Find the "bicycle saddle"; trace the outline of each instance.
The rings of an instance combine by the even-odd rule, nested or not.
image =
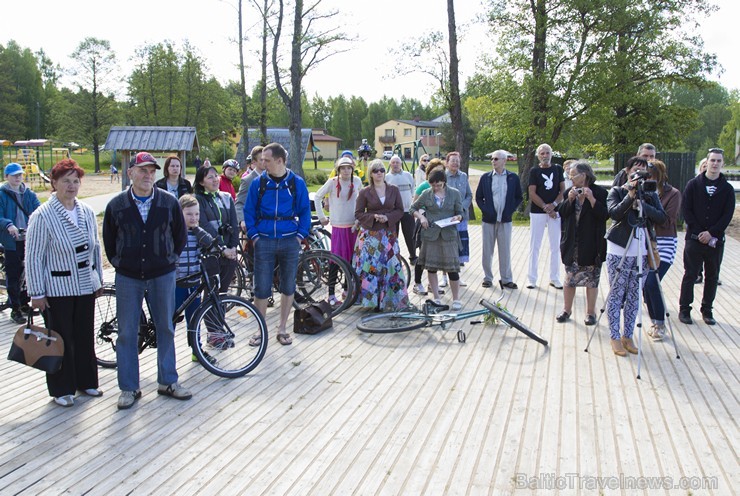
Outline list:
[[[449,310],[449,305],[436,304],[433,300],[427,299],[425,302],[425,313],[432,314],[442,312]]]

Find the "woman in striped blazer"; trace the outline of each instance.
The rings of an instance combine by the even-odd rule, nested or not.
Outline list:
[[[52,195],[49,200],[32,214],[27,231],[26,274],[28,291],[32,306],[42,312],[46,326],[58,332],[64,340],[65,350],[62,369],[54,374],[47,374],[47,385],[49,393],[57,404],[67,407],[73,406],[75,392],[79,390],[89,396],[97,397],[103,395],[99,388],[94,343],[94,302],[102,287],[102,258],[95,215],[91,208],[77,199],[84,171],[74,160],[65,159],[55,165],[51,172]]]

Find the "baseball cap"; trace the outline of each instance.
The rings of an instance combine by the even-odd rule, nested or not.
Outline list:
[[[344,166],[350,166],[354,167],[355,165],[354,161],[348,156],[344,156],[340,158],[340,159],[337,163],[337,168]]]
[[[136,154],[133,164],[130,165],[130,167],[142,166],[153,165],[157,169],[161,169],[156,160],[149,152],[140,152]]]
[[[5,167],[4,171],[4,175],[7,176],[23,173],[23,170],[20,164],[16,163],[10,163]]]

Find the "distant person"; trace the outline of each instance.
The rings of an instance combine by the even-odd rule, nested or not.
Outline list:
[[[119,172],[115,164],[110,164],[111,183],[113,183],[115,178],[115,182],[120,182],[120,177]]]
[[[130,409],[141,396],[139,373],[138,344],[139,322],[143,301],[146,297],[156,329],[158,394],[189,401],[193,394],[178,383],[172,318],[175,308],[176,264],[187,240],[187,233],[181,209],[175,197],[154,186],[155,172],[160,168],[155,158],[148,152],[138,152],[128,171],[132,186],[112,198],[106,207],[103,223],[103,238],[107,258],[116,270],[115,276],[118,337],[116,346],[118,382],[121,393],[117,402],[118,409]]]
[[[426,180],[426,169],[431,159],[429,155],[426,153],[419,157],[419,164],[414,173],[414,181],[416,186],[420,185],[420,184]]]
[[[637,156],[649,162],[655,160],[657,152],[656,147],[650,143],[644,143],[639,146],[636,157]],[[627,166],[616,175],[612,185],[614,187],[621,187],[627,182],[629,175],[627,168]]]
[[[570,178],[570,169],[574,164],[578,162],[577,160],[573,159],[568,159],[563,164],[563,172],[564,176],[565,190],[573,186],[572,182]]]
[[[25,317],[31,310],[28,295],[25,290],[21,292],[21,277],[25,256],[26,229],[30,215],[40,206],[40,202],[36,194],[23,183],[23,169],[19,163],[9,163],[4,170],[6,181],[0,187],[0,242],[4,248],[7,293],[11,309],[10,318],[16,323],[21,324],[27,321]]]
[[[158,187],[172,194],[178,199],[183,195],[188,194],[192,194],[193,188],[191,183],[181,175],[182,169],[179,157],[175,155],[171,155],[166,158],[164,164],[163,177],[154,184]]]
[[[545,230],[548,234],[550,254],[549,272],[550,286],[556,289],[563,289],[560,279],[560,250],[561,220],[556,208],[563,200],[563,194],[565,187],[563,171],[560,166],[551,164],[552,158],[552,148],[547,144],[541,144],[537,149],[536,153],[540,164],[532,168],[529,175],[528,190],[530,201],[530,246],[528,280],[527,288],[532,289],[536,287],[538,278],[538,267],[540,250]]]
[[[734,215],[736,201],[734,189],[727,180],[726,176],[721,172],[724,165],[724,150],[717,148],[711,148],[707,156],[707,170],[688,182],[682,197],[682,211],[686,224],[686,237],[684,249],[684,274],[681,285],[679,304],[679,320],[687,325],[693,323],[690,313],[694,297],[694,286],[699,268],[704,264],[704,288],[701,306],[701,312],[704,322],[709,325],[717,324],[713,316],[713,304],[716,294],[718,276],[722,260],[721,256],[725,241],[725,232]]]
[[[469,184],[468,175],[460,170],[461,160],[460,152],[455,151],[447,153],[446,160],[447,177],[446,186],[457,189],[461,196],[462,206],[463,210],[461,222],[456,226],[460,240],[460,245],[459,262],[461,267],[469,261],[469,240],[468,227],[469,211],[472,204],[473,194]],[[439,284],[443,287],[447,286],[447,274]],[[461,277],[458,281],[459,286],[467,286]]]
[[[204,167],[211,167],[211,163],[208,157],[206,157],[206,158],[202,165]]]
[[[199,155],[194,159],[193,163],[194,167],[196,170],[201,167],[203,163],[199,156]]]
[[[492,261],[496,244],[499,250],[499,277],[504,286],[514,290],[519,288],[513,281],[511,262],[512,216],[523,200],[523,196],[518,175],[506,170],[507,153],[503,150],[493,151],[491,161],[493,170],[485,173],[481,176],[475,195],[476,203],[481,210],[482,218],[482,264],[484,275],[482,286],[489,289],[493,283]]]
[[[219,190],[229,194],[235,202],[236,199],[236,192],[233,183],[234,178],[236,177],[240,169],[240,165],[235,159],[229,159],[224,162],[222,166],[222,173],[220,177]]]
[[[252,157],[252,171],[245,177],[243,176],[240,183],[236,198],[236,204],[237,216],[242,232],[246,232],[244,221],[244,215],[243,211],[250,185],[252,181],[258,177],[265,169],[265,167],[261,157],[263,148],[262,146],[258,145],[252,148],[250,156]]]
[[[409,262],[414,265],[416,261],[416,251],[414,245],[414,220],[409,211],[415,189],[414,178],[409,172],[402,169],[402,160],[395,154],[389,161],[389,170],[385,177],[386,183],[396,186],[400,192],[403,205],[404,212],[397,226],[402,232],[409,254]],[[397,239],[400,233],[397,231]]]

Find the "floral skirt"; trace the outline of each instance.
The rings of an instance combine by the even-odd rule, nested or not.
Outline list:
[[[361,229],[358,235],[354,255],[354,267],[360,279],[361,288],[358,300],[363,307],[380,308],[381,311],[394,311],[408,306],[409,302],[403,266],[399,258],[400,252],[399,245],[395,234],[384,229],[373,231]]]
[[[601,268],[601,264],[590,266],[580,266],[576,263],[578,250],[576,245],[574,249],[574,262],[570,265],[565,265],[566,276],[564,284],[567,287],[575,288],[575,287],[598,288],[600,280]]]

